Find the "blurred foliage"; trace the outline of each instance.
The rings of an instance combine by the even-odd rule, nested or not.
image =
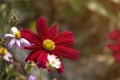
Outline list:
[[[65,66],[65,73],[61,75],[57,75],[54,71],[50,74],[49,75],[50,80],[54,78],[56,75],[59,79],[57,80],[109,80],[118,80],[120,79],[119,75],[120,75],[119,70],[120,63],[116,63],[113,58],[110,52],[106,49],[106,45],[110,42],[108,38],[108,35],[110,31],[120,28],[120,0],[0,0],[0,36],[2,36],[6,32],[8,27],[10,26],[9,23],[10,16],[14,14],[18,16],[21,22],[21,23],[17,26],[21,28],[25,27],[29,28],[33,31],[35,32],[35,20],[41,16],[44,16],[47,20],[48,25],[50,26],[53,24],[58,24],[59,26],[60,31],[63,31],[68,30],[73,31],[73,32],[75,36],[75,43],[74,47],[82,52],[78,62],[73,62],[68,60],[64,60]],[[14,72],[11,72],[10,68],[6,66],[6,72],[11,75],[9,76],[15,75]],[[26,76],[26,73],[25,73],[23,68],[21,68],[19,72],[18,70],[19,75]],[[119,72],[115,73],[111,72],[115,72],[116,69]],[[23,71],[24,75],[22,75],[20,71]],[[21,60],[21,61],[23,65],[24,59]],[[11,51],[15,54],[17,52]],[[109,73],[111,76],[113,77],[109,77]],[[24,77],[24,79],[22,80],[26,80]],[[20,54],[16,55],[19,56],[19,55]],[[21,79],[17,79],[20,80],[22,79],[20,78]],[[115,74],[117,75],[112,75]]]

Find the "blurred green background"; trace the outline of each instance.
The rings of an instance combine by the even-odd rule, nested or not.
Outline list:
[[[50,74],[46,71],[44,71],[43,76],[44,74],[43,80],[56,80],[52,78],[57,78],[57,80],[120,80],[120,64],[119,62],[115,62],[111,52],[107,49],[106,45],[111,43],[109,42],[111,42],[108,37],[109,32],[120,28],[120,0],[0,0],[0,34],[1,38],[3,36],[3,32],[5,32],[9,26],[9,22],[10,16],[16,14],[19,18],[21,23],[17,26],[20,28],[25,27],[30,29],[35,32],[35,22],[40,16],[44,16],[47,20],[48,25],[50,26],[57,23],[59,26],[59,32],[68,30],[73,32],[75,37],[75,44],[73,47],[81,52],[80,56],[78,61],[75,61],[63,58],[63,63],[65,68],[65,72],[62,74],[58,74],[54,69]],[[14,77],[10,77],[12,76],[0,73],[2,76],[1,80],[7,80],[5,77],[10,76],[8,80],[26,80],[27,76],[26,72],[24,70],[24,60],[28,52],[23,52],[18,49],[16,49],[16,53],[14,50],[10,51],[16,54],[14,54],[16,61],[12,67],[9,64],[10,68],[6,71],[7,73],[11,71]],[[16,77],[18,78],[13,78]]]

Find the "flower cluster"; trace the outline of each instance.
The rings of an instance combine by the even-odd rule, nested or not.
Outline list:
[[[114,31],[110,33],[109,36],[110,39],[114,40],[114,43],[112,44],[107,45],[109,49],[113,52],[113,56],[114,56],[116,61],[120,61],[120,31]]]
[[[63,56],[63,57],[75,60],[77,60],[80,53],[80,52],[71,48],[74,43],[74,38],[73,33],[69,31],[65,31],[60,33],[58,33],[58,30],[57,25],[54,25],[49,28],[48,27],[46,21],[44,17],[40,17],[36,22],[36,28],[37,34],[34,33],[28,29],[24,28],[20,30],[16,29],[18,28],[14,26],[9,27],[12,29],[10,29],[12,33],[9,33],[9,31],[4,35],[4,39],[0,39],[0,58],[5,60],[9,62],[13,62],[14,61],[12,57],[12,56],[8,50],[12,48],[14,45],[15,44],[18,48],[23,49],[21,50],[28,49],[32,51],[30,53],[25,60],[27,63],[25,67],[26,70],[29,71],[33,70],[33,68],[40,67],[38,68],[48,69],[46,70],[50,71],[54,68],[60,73],[61,73],[65,70],[64,69],[61,58],[59,57]],[[14,16],[12,17],[11,18],[11,23],[12,25],[16,25],[19,21],[20,20],[16,17],[18,16]],[[36,76],[30,75],[29,78],[29,80],[37,80]],[[9,43],[7,44],[7,46],[5,42]]]
[[[36,25],[37,34],[36,34],[31,31],[27,29],[22,29],[21,32],[21,37],[26,39],[31,43],[33,44],[30,46],[23,47],[26,49],[32,50],[30,54],[26,59],[26,62],[30,61],[34,61],[38,66],[39,67],[43,68],[43,69],[47,68],[49,71],[53,68],[56,68],[59,73],[63,72],[64,70],[63,65],[61,61],[60,56],[61,56],[71,59],[76,60],[78,59],[79,51],[75,50],[71,48],[70,47],[74,44],[74,40],[73,33],[68,31],[63,31],[65,32],[58,33],[58,30],[57,25],[54,25],[49,28],[48,28],[45,18],[41,17],[37,20]]]

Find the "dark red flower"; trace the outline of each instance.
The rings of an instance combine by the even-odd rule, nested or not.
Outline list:
[[[30,31],[31,30],[26,29],[22,29],[21,32],[22,37],[26,39],[32,43],[34,44],[34,45],[27,47],[24,48],[26,49],[33,50],[30,54],[26,59],[26,61],[32,60],[37,63],[38,63],[39,67],[46,68],[47,60],[47,54],[52,54],[57,56],[58,57],[62,56],[70,59],[76,60],[78,59],[79,51],[73,50],[75,49],[70,48],[74,43],[74,37],[72,32],[66,31],[62,32],[59,34],[58,35],[58,30],[57,25],[54,25],[49,28],[48,28],[45,18],[41,17],[37,20],[36,25],[36,29],[38,34],[37,35]],[[64,70],[62,63],[61,66],[58,70],[58,72],[63,72]]]
[[[116,61],[120,61],[120,31],[114,31],[109,34],[109,38],[115,41],[115,43],[108,45],[107,46],[113,53],[113,55]]]

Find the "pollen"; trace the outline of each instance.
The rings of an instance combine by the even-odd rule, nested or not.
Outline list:
[[[0,55],[4,55],[7,54],[7,49],[2,47],[0,49]]]
[[[51,64],[54,65],[57,63],[54,61],[52,61]]]
[[[15,38],[20,39],[21,38],[20,31],[18,31],[14,33]]]
[[[43,46],[46,50],[51,51],[53,51],[55,47],[55,45],[53,41],[49,39],[47,39],[43,41]]]

